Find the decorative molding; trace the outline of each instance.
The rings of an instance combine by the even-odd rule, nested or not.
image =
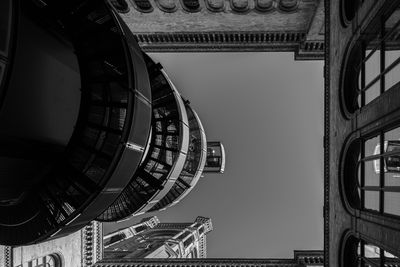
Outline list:
[[[223,0],[205,0],[205,5],[209,11],[214,12],[221,12],[225,10],[225,1]]]
[[[184,10],[190,13],[195,13],[199,12],[202,8],[200,3],[199,1],[201,0],[180,0],[181,5]]]
[[[151,4],[149,0],[130,0],[131,3],[134,7],[136,9],[140,12],[145,13],[149,13],[153,11],[154,9],[154,8]]]
[[[152,1],[146,0],[130,0],[135,9],[144,13],[149,13],[154,11],[153,2],[162,11],[168,13],[172,13],[178,10],[183,10],[189,13],[195,13],[201,11],[202,7],[206,7],[209,12],[213,12],[230,11],[237,14],[245,14],[252,10],[260,12],[269,12],[275,10],[285,13],[292,13],[298,11],[301,0],[230,0],[228,5],[225,4],[225,0],[156,0]],[[121,13],[127,13],[129,10],[118,8],[122,5],[117,3],[116,9]],[[112,3],[117,2],[124,2],[124,0],[110,0]],[[158,2],[168,2],[164,4]],[[178,2],[180,3],[179,5],[175,4]]]
[[[324,252],[320,250],[302,250],[296,251],[295,249],[294,254],[294,258],[300,267],[301,266],[319,266],[324,263]]]
[[[298,8],[299,2],[298,0],[280,0],[278,6],[281,11],[286,12],[296,12],[297,8]]]
[[[140,45],[145,47],[146,44],[150,45],[163,44],[186,44],[184,45],[193,44],[201,45],[200,44],[214,45],[217,44],[266,44],[270,43],[272,44],[281,43],[296,44],[304,40],[307,34],[303,32],[184,32],[182,33],[135,33],[138,41]]]
[[[135,35],[140,46],[146,52],[213,52],[258,51],[268,52],[289,51],[295,51],[295,59],[308,60],[316,60],[323,59],[325,45],[323,40],[306,40],[306,33],[302,32],[213,32],[205,33],[195,32],[193,33],[139,33]]]
[[[103,252],[102,223],[93,220],[90,224],[85,227],[82,231],[82,261],[83,267],[89,267],[99,261],[103,259]]]
[[[178,8],[178,3],[177,5],[178,0],[154,0],[155,3],[160,10],[166,13],[171,13],[175,12]]]
[[[4,267],[13,267],[13,250],[11,246],[0,246],[0,264],[2,263]]]

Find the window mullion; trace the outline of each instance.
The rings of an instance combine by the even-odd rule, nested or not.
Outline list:
[[[381,48],[380,57],[380,75],[381,73],[380,82],[380,94],[383,94],[385,90],[385,43],[384,39],[385,35],[385,21],[381,19],[380,39],[380,50]]]
[[[385,140],[384,135],[385,137],[384,132],[381,132],[380,137],[380,152],[381,156],[379,160],[380,160],[380,171],[379,175],[380,181],[379,203],[379,212],[382,213],[384,212],[384,188],[385,184],[384,177],[385,179],[384,164],[384,158],[382,155],[386,152],[384,151],[385,147],[384,142]]]
[[[360,242],[360,253],[361,263],[361,267],[365,267],[365,243],[362,239]]]
[[[361,74],[361,94],[361,107],[365,106],[365,89],[364,91],[365,85],[365,78],[366,80],[365,73],[365,62],[366,44],[364,40],[362,43],[361,54],[362,52],[361,59],[362,57]]]
[[[365,162],[363,161],[361,161],[360,181],[360,192],[360,210],[363,210],[365,206],[365,192],[363,188],[365,185]],[[362,160],[365,156],[365,140],[362,141],[364,142],[360,142],[361,146],[360,153],[361,151],[361,158]]]

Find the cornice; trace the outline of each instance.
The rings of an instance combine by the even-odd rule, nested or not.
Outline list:
[[[239,51],[258,52],[274,52],[291,51],[295,52],[295,58],[299,60],[319,60],[324,58],[324,40],[306,40],[306,33],[302,32],[205,32],[192,32],[186,33],[177,32],[175,33],[139,33],[135,35],[140,46],[146,52],[235,52]]]

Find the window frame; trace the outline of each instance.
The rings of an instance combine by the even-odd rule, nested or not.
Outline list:
[[[341,105],[347,118],[378,98],[387,91],[400,84],[400,78],[389,86],[385,81],[389,74],[400,66],[400,55],[392,62],[386,66],[386,62],[387,52],[394,51],[400,51],[400,40],[396,40],[399,42],[399,48],[390,50],[388,49],[394,45],[388,45],[390,38],[395,36],[396,30],[400,29],[400,20],[387,28],[385,28],[392,15],[400,8],[400,3],[397,3],[395,8],[390,12],[382,13],[370,22],[366,28],[362,30],[361,34],[354,36],[356,40],[351,41],[347,52],[348,56],[345,59],[342,76],[341,95],[342,93]],[[374,55],[378,57],[379,70],[370,78],[368,74],[368,66],[375,66],[370,60]],[[366,97],[371,93],[374,88],[376,96],[373,95],[369,101]]]

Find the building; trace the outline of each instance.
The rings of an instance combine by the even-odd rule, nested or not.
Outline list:
[[[159,223],[158,217],[154,216],[149,218],[144,219],[139,223],[123,229],[114,232],[104,236],[104,259],[111,259],[122,258],[127,259],[150,258],[206,258],[207,254],[206,243],[206,235],[213,230],[211,219],[202,217],[197,217],[195,221],[191,223]]]
[[[95,267],[110,266],[121,267],[119,266],[130,267],[165,267],[169,266],[182,267],[241,267],[249,266],[254,267],[296,267],[317,266],[322,267],[324,263],[322,251],[294,251],[294,259],[218,259],[214,258],[202,259],[128,259],[104,259],[94,265]]]
[[[102,224],[97,222],[92,222],[81,230],[65,237],[47,241],[37,244],[26,246],[11,247],[9,246],[0,246],[0,267],[33,267],[37,266],[56,267],[60,267],[64,266],[71,267],[89,267],[103,258],[102,228]]]
[[[400,137],[399,43],[400,1],[382,0],[342,1],[325,1],[326,23],[325,106],[325,232],[324,246],[326,266],[400,266],[400,209],[399,150],[397,144]]]
[[[123,19],[137,38],[139,44],[146,52],[215,52],[228,51],[232,52],[259,51],[275,52],[282,51],[294,51],[296,60],[323,59],[324,51],[324,1],[320,0],[196,0],[113,0]]]
[[[87,0],[67,1],[7,1],[1,3],[2,30],[0,34],[1,45],[0,118],[2,125],[0,132],[1,159],[0,164],[0,231],[0,244],[14,246],[28,245],[69,235],[81,229],[93,220],[106,222],[122,220],[130,216],[167,208],[182,200],[194,187],[204,172],[224,172],[225,154],[223,145],[219,142],[207,142],[205,132],[199,118],[188,101],[181,96],[162,68],[140,50],[133,35],[108,1]]]

